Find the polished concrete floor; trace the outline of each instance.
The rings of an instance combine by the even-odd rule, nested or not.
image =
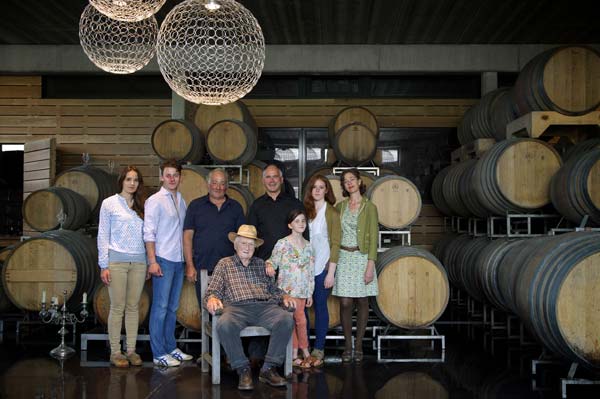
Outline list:
[[[339,351],[334,348],[328,350],[328,360],[323,368],[306,372],[294,371],[286,388],[273,388],[257,381],[258,370],[254,370],[255,390],[251,392],[239,392],[236,388],[238,375],[223,369],[221,385],[212,386],[209,374],[203,374],[194,361],[180,367],[165,370],[152,367],[148,343],[140,343],[140,352],[145,362],[144,367],[120,369],[108,367],[106,342],[92,342],[86,352],[77,351],[75,356],[61,363],[48,356],[48,351],[57,344],[56,326],[33,327],[21,331],[18,344],[9,324],[5,328],[4,341],[0,346],[0,398],[108,398],[267,398],[451,398],[560,398],[560,376],[566,376],[565,365],[541,367],[535,380],[531,379],[531,359],[539,355],[539,348],[533,347],[529,350],[511,347],[504,342],[495,342],[494,357],[483,349],[486,338],[484,334],[468,334],[453,327],[439,327],[446,336],[445,361],[432,363],[377,363],[375,351],[367,351],[364,363],[344,365],[339,362]],[[399,357],[432,357],[441,353],[437,347],[430,354],[428,344],[402,342],[383,355]],[[600,398],[598,391],[576,387],[568,391],[569,397]],[[200,350],[199,344],[188,344],[183,348],[196,356]]]

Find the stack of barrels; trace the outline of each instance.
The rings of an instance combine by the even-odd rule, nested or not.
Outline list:
[[[206,151],[215,165],[242,165],[246,167],[249,178],[249,187],[238,185],[231,185],[226,194],[240,202],[246,214],[255,196],[263,194],[261,176],[263,163],[254,160],[257,154],[259,139],[257,127],[250,113],[242,101],[219,106],[200,105],[194,110],[193,121],[181,119],[170,119],[162,122],[154,130],[151,140],[154,151],[162,159],[174,159],[187,164],[183,168],[180,190],[187,204],[196,198],[206,195],[208,191],[207,177],[209,169],[197,165],[203,161]]]
[[[42,292],[46,292],[48,302],[51,297],[58,297],[59,304],[63,302],[63,290],[67,291],[67,304],[72,307],[81,302],[83,293],[92,293],[99,280],[96,241],[77,231],[88,224],[97,225],[100,208],[103,200],[116,192],[116,177],[107,173],[101,169],[91,166],[81,166],[67,170],[56,177],[54,186],[31,193],[25,200],[23,206],[23,218],[30,226],[43,233],[39,236],[19,243],[6,258],[2,270],[2,281],[5,293],[12,303],[22,310],[37,311],[41,310]]]
[[[437,208],[443,213],[450,216],[475,217],[482,218],[494,215],[504,216],[507,212],[524,213],[539,210],[550,203],[550,182],[562,165],[562,159],[556,150],[550,145],[540,140],[532,139],[512,139],[498,142],[478,160],[474,159],[448,166],[438,173],[432,184],[432,198]]]
[[[484,95],[479,102],[467,110],[457,130],[459,142],[464,145],[478,138],[495,138],[498,142],[506,138],[506,125],[518,117],[533,111],[553,111],[572,116],[582,115],[597,109],[600,104],[600,92],[597,88],[597,78],[600,74],[600,53],[591,47],[575,46],[552,48],[540,54],[527,63],[520,73],[514,87],[497,89]]]
[[[459,235],[440,242],[433,251],[442,261],[453,284],[467,292],[475,299],[519,316],[530,332],[545,346],[553,352],[573,361],[593,367],[600,367],[600,345],[595,335],[600,327],[600,316],[596,306],[600,301],[600,294],[597,288],[600,283],[600,232],[574,232],[556,236],[517,240],[477,238],[473,239],[467,235]]]

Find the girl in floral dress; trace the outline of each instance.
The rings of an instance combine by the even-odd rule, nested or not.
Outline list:
[[[293,332],[293,365],[305,368],[322,365],[322,361],[311,357],[308,348],[307,323],[305,313],[305,307],[311,307],[314,287],[314,251],[310,243],[302,235],[308,225],[304,210],[297,209],[290,212],[287,220],[288,226],[291,230],[291,234],[281,239],[276,243],[271,256],[266,262],[266,273],[271,277],[275,275],[275,270],[279,269],[278,280],[278,285],[282,290],[295,299],[296,303],[296,308],[294,312],[294,318],[295,324]],[[302,351],[303,359],[298,358],[298,350]]]

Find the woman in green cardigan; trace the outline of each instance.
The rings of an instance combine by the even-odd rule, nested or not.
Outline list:
[[[377,295],[378,291],[377,278],[375,271],[375,263],[377,256],[378,228],[378,216],[376,206],[364,196],[366,188],[357,169],[351,169],[343,172],[340,179],[342,188],[343,196],[348,198],[337,205],[341,217],[342,235],[339,259],[335,276],[335,283],[332,294],[340,298],[340,315],[345,341],[345,349],[342,355],[342,362],[352,362],[352,314],[356,303],[357,309],[357,327],[354,357],[355,362],[361,362],[363,358],[362,345],[367,323],[369,310],[368,297]]]
[[[327,304],[327,299],[335,279],[335,271],[339,255],[341,235],[341,229],[339,213],[333,206],[336,201],[330,182],[326,177],[317,174],[311,177],[306,186],[304,197],[304,204],[309,222],[312,246],[315,251],[315,286],[313,294],[313,300],[315,316],[315,343],[311,356],[319,360],[318,366],[323,363],[325,342],[329,321],[329,316]]]

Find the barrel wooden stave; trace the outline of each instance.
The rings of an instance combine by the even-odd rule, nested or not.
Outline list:
[[[392,229],[398,229],[403,228],[413,223],[420,215],[422,204],[421,196],[417,187],[409,180],[403,177],[390,175],[381,177],[373,182],[366,193],[367,197],[376,205],[378,211],[379,221],[384,227]]]
[[[370,298],[370,304],[379,318],[401,328],[413,329],[427,326],[435,322],[441,315],[447,306],[449,295],[449,285],[445,270],[439,261],[430,252],[412,247],[392,247],[379,256],[376,265],[379,289],[379,295]]]
[[[533,111],[555,111],[568,115],[581,115],[596,109],[600,106],[600,90],[597,83],[600,72],[600,53],[591,47],[575,46],[554,48],[540,54],[527,63],[519,75],[515,83],[514,92],[515,100],[520,116]]]
[[[254,197],[249,189],[244,186],[238,185],[229,185],[229,186],[226,192],[229,197],[239,202],[242,207],[244,213],[247,217],[251,204],[254,202]]]
[[[80,166],[68,170],[60,174],[55,180],[55,186],[67,188],[81,195],[88,201],[91,211],[90,221],[94,222],[97,220],[102,202],[106,198],[117,192],[117,178],[99,168],[91,166]]]
[[[91,293],[99,280],[99,274],[97,264],[97,251],[95,241],[79,233],[66,230],[58,230],[48,232],[19,244],[7,259],[2,272],[2,279],[7,295],[16,306],[24,310],[35,311],[41,310],[42,291],[46,290],[46,299],[48,303],[53,295],[58,297],[59,303],[63,303],[63,290],[67,290],[67,306],[73,308],[81,303],[83,292]]]
[[[185,327],[194,331],[201,331],[202,326],[201,311],[196,292],[195,284],[186,280],[184,280],[179,302],[179,305],[176,316],[179,323]]]
[[[256,156],[258,146],[257,133],[253,127],[241,121],[235,120],[223,120],[212,125],[208,131],[206,138],[206,148],[208,153],[215,162],[225,164],[237,164],[246,165],[252,161]]]
[[[256,124],[246,105],[241,101],[239,100],[231,103],[217,106],[199,104],[194,113],[194,123],[205,137],[210,128],[216,123],[223,120],[236,120],[241,121],[250,126],[256,131]]]
[[[254,197],[257,198],[265,194],[266,190],[263,183],[262,176],[263,171],[267,164],[264,162],[258,160],[254,160],[246,166],[246,170],[248,170],[248,187]]]
[[[535,139],[512,139],[496,143],[491,149],[486,152],[476,164],[472,179],[473,188],[477,198],[490,214],[504,215],[508,212],[523,213],[538,209],[550,203],[550,180],[563,164],[560,156],[549,144]]]
[[[446,176],[450,170],[451,166],[447,166],[438,172],[432,183],[431,189],[431,193],[432,199],[437,209],[442,213],[448,216],[452,216],[453,212],[445,198],[443,192],[443,186],[444,180]]]
[[[554,207],[564,216],[571,221],[580,224],[585,215],[589,216],[592,222],[599,226],[600,222],[600,148],[596,148],[577,157],[571,157],[556,174],[551,181],[550,196]]]
[[[28,195],[23,204],[23,217],[29,226],[38,231],[46,231],[60,228],[61,224],[58,220],[58,215],[62,212],[65,218],[62,228],[70,230],[77,230],[87,223],[90,218],[91,212],[89,204],[83,196],[67,188],[61,187],[49,187],[44,189],[38,190]]]
[[[175,159],[182,162],[186,162],[197,163],[204,157],[204,138],[197,127],[192,122],[181,119],[170,119],[162,122],[156,126],[152,134],[151,141],[154,152],[162,159]]]
[[[199,166],[193,165],[185,165],[182,167],[181,178],[181,182],[179,188],[183,198],[188,206],[195,199],[204,196],[208,194],[208,176],[209,170]]]
[[[332,142],[332,145],[336,158],[348,165],[357,166],[372,160],[375,155],[377,148],[377,135],[367,126],[359,122],[353,122],[340,128],[336,132]]]

